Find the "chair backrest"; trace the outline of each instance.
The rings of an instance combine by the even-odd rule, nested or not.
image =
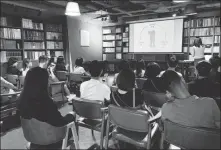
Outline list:
[[[16,93],[12,93],[8,94],[10,93],[5,94],[1,94],[0,97],[0,102],[1,106],[4,105],[5,102],[14,102],[17,101],[18,95],[21,93],[19,92],[14,92]],[[9,103],[5,103],[7,104]]]
[[[60,81],[66,81],[67,79],[68,72],[66,71],[56,71],[56,76],[59,80]]]
[[[136,78],[136,82],[137,86],[138,89],[142,89],[143,87],[143,85],[146,80],[145,78]]]
[[[74,98],[73,103],[73,108],[76,113],[80,116],[88,119],[101,119],[102,117],[102,113],[101,108],[103,108],[104,107],[103,102],[99,101],[89,100],[78,98]]]
[[[24,85],[25,76],[19,76],[18,81],[19,79],[19,88],[22,88]]]
[[[35,144],[42,145],[48,145],[60,141],[65,138],[66,132],[66,126],[62,127],[56,127],[49,124],[45,122],[42,122],[34,118],[30,119],[27,119],[21,118],[21,124],[23,131],[25,139],[30,142]]]
[[[69,80],[71,81],[78,82],[82,82],[83,81],[82,76],[82,74],[78,74],[70,73],[69,76]]]
[[[182,125],[172,122],[168,120],[165,120],[164,123],[164,140],[165,140],[171,144],[186,149],[220,149],[220,130],[209,129],[201,128],[195,128]]]
[[[164,93],[160,93],[145,91],[143,91],[144,99],[147,105],[150,105],[156,107],[162,107],[164,103],[168,102],[167,101],[166,94]]]
[[[50,93],[53,97],[54,94],[63,93],[64,85],[64,81],[60,81],[62,82],[55,82],[51,84],[50,85]]]
[[[7,74],[6,76],[7,80],[8,81],[13,84],[16,85],[17,85],[18,79],[18,75]]]
[[[148,122],[149,116],[147,112],[146,111],[133,109],[119,107],[114,105],[109,105],[108,110],[109,121],[114,124],[120,127],[121,128],[132,131],[141,132],[148,132]]]

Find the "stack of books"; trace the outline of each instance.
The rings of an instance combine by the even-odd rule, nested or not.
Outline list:
[[[30,31],[23,31],[24,39],[27,40],[44,40],[44,32]]]
[[[19,29],[3,28],[0,28],[0,38],[15,39],[21,39],[21,30]]]
[[[28,19],[22,18],[22,27],[25,28],[39,30],[43,30],[43,23],[34,23],[32,20]]]

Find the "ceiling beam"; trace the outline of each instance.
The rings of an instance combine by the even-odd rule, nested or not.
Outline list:
[[[119,8],[111,8],[111,9],[119,12],[125,14],[129,16],[134,16],[132,14]],[[111,5],[103,3],[104,2],[98,1],[91,1],[102,6],[107,7],[111,7]]]

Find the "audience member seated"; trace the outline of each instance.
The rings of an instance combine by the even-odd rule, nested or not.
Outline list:
[[[35,67],[35,68],[30,69],[27,74],[25,80],[24,88],[20,96],[19,97],[19,102],[18,109],[21,117],[25,119],[31,119],[33,118],[43,122],[45,122],[53,126],[60,127],[64,126],[71,122],[75,120],[75,116],[73,114],[69,114],[64,117],[62,116],[58,110],[56,105],[53,102],[52,98],[49,96],[48,91],[48,80],[49,76],[47,70],[39,67]],[[61,147],[62,141],[58,141],[58,142],[53,144],[44,146],[31,143],[31,148],[34,147],[43,148],[41,147],[46,147],[48,148],[53,147],[53,148],[57,147],[57,148]]]
[[[160,77],[157,76],[159,75],[161,70],[160,66],[156,63],[154,62],[152,62],[148,64],[146,68],[145,77],[147,77],[147,80],[144,82],[143,87],[142,89],[150,92],[158,92],[156,93],[161,92],[159,93],[164,92],[164,90],[162,82]]]
[[[63,56],[59,56],[57,59],[57,62],[55,68],[55,72],[58,71],[67,71],[67,66],[65,65],[65,61]]]
[[[111,103],[112,103],[118,106],[127,107],[133,107],[133,94],[135,94],[135,107],[137,107],[141,108],[142,104],[143,104],[143,100],[142,91],[139,89],[134,90],[135,86],[135,75],[133,71],[129,69],[125,69],[119,72],[121,73],[118,74],[116,82],[118,89],[117,91],[111,93]]]
[[[22,76],[26,76],[27,72],[28,72],[32,65],[32,64],[29,59],[25,58],[26,59],[23,59],[21,71],[22,71]]]
[[[216,97],[220,97],[220,84],[212,82],[209,78],[209,75],[212,67],[211,64],[205,61],[202,61],[198,63],[196,67],[199,76],[198,77],[195,81],[190,82],[188,85],[189,91],[191,95],[196,95],[200,97],[212,97],[212,98]]]
[[[88,81],[83,82],[80,87],[80,92],[81,98],[91,100],[96,100],[105,101],[105,100],[109,101],[110,99],[110,88],[99,79],[101,74],[102,74],[102,64],[95,60],[91,62],[89,69],[89,71],[91,75],[91,79]]]
[[[125,69],[129,69],[130,67],[129,63],[127,61],[123,60],[122,59],[118,65],[118,68],[117,66],[118,74],[117,72],[114,76],[114,83],[112,84],[116,84],[116,80],[119,73],[121,71]]]
[[[162,78],[164,82],[168,95],[171,95],[170,100],[162,106],[162,120],[167,119],[171,121],[176,123],[181,124],[192,127],[197,127],[214,128],[212,129],[219,128],[220,130],[220,111],[214,99],[206,97],[200,97],[202,98],[190,94],[186,85],[181,78],[176,72],[169,70],[163,74]],[[209,87],[208,90],[210,90]]]
[[[219,73],[218,69],[220,66],[220,57],[219,56],[215,56],[213,57],[209,60],[212,66],[212,68],[210,72],[210,79],[214,82],[220,83],[220,71]]]
[[[136,70],[134,70],[134,71],[136,78],[143,78],[145,73],[144,67],[145,69],[145,64],[144,60],[139,60],[136,64]]]
[[[22,73],[17,67],[18,67],[18,59],[14,57],[10,57],[8,61],[7,74],[18,75],[20,76]]]
[[[15,86],[11,83],[6,80],[2,77],[0,75],[1,83],[1,94],[7,94],[14,93],[14,90],[18,90],[16,86]]]
[[[90,74],[86,72],[84,68],[83,67],[83,58],[77,58],[75,62],[75,65],[73,69],[73,73],[76,74],[80,74],[88,76],[90,76]]]
[[[167,71],[168,70],[172,70],[176,72],[181,78],[182,76],[182,74],[175,69],[178,67],[178,62],[175,55],[174,55],[170,57],[167,63],[168,67]],[[160,78],[162,75],[165,71],[162,71],[159,76]]]

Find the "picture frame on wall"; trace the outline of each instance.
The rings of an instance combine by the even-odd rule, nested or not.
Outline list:
[[[89,47],[90,45],[90,33],[88,31],[84,30],[80,30],[80,38],[81,36],[80,40],[81,39],[80,43],[81,41],[81,46],[84,47]]]

